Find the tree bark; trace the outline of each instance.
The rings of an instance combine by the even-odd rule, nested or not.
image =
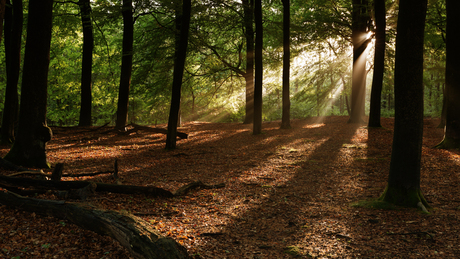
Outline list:
[[[51,129],[46,126],[47,91],[48,83],[48,73],[50,46],[52,23],[52,16],[53,0],[43,0],[41,1],[31,1],[29,5],[27,35],[23,73],[19,119],[17,137],[11,149],[5,157],[5,159],[15,164],[30,167],[49,168],[46,157],[46,143],[51,139],[52,135]]]
[[[8,191],[6,192],[0,192],[0,203],[14,208],[67,220],[83,228],[99,234],[109,236],[116,240],[130,252],[136,258],[157,259],[180,258],[190,258],[185,248],[170,238],[161,236],[159,232],[150,227],[149,224],[142,219],[127,213],[123,213],[114,211],[94,209],[86,206],[60,201],[55,201],[22,197],[22,196]]]
[[[91,17],[91,11],[90,0],[79,0],[78,4],[80,8],[83,32],[83,45],[82,62],[81,85],[81,104],[80,111],[79,126],[91,126],[92,106],[92,57],[94,45],[93,29]]]
[[[23,20],[23,7],[22,0],[13,0],[12,7],[7,7],[5,11],[5,25],[4,29],[5,39],[4,43],[5,47],[5,53],[7,76],[4,107],[2,119],[2,125],[0,133],[1,136],[0,143],[6,144],[13,143],[15,136],[15,132],[14,130],[18,122],[19,108],[18,83],[19,79],[21,58],[21,43]],[[11,1],[7,1],[9,6]]]
[[[245,35],[246,41],[246,71],[245,75],[246,91],[246,112],[245,117],[244,124],[249,124],[253,123],[254,119],[254,31],[253,27],[254,19],[254,0],[242,0],[243,7],[244,11]]]
[[[365,98],[366,76],[366,56],[363,54],[367,48],[369,41],[367,38],[368,24],[370,20],[368,10],[368,0],[353,0],[352,23],[353,60],[353,66],[351,112],[349,123],[365,123],[362,118]]]
[[[0,24],[0,44],[2,39],[3,33],[3,20],[5,15],[6,4],[6,0],[0,0],[0,21],[2,21]]]
[[[453,0],[446,0],[447,23],[446,34],[446,55],[445,98],[446,104],[445,130],[444,139],[437,146],[438,148],[451,149],[460,147],[460,101],[459,103],[460,95],[460,66],[459,62],[460,58],[460,45],[456,37],[460,32],[460,18],[457,13],[460,7],[460,2]]]
[[[123,5],[122,12],[124,25],[123,28],[123,37],[121,74],[119,90],[118,103],[116,126],[117,129],[121,129],[125,127],[128,119],[129,94],[131,82],[132,69],[133,57],[133,40],[134,28],[133,11],[132,0],[123,0]]]
[[[376,26],[375,35],[375,42],[374,65],[374,71],[372,85],[370,105],[370,111],[369,118],[368,127],[381,127],[380,119],[381,115],[381,95],[383,83],[384,70],[385,52],[385,41],[386,35],[385,31],[386,25],[386,19],[385,0],[374,0],[375,26]]]
[[[191,0],[183,0],[182,6],[176,8],[176,38],[175,49],[176,47],[175,56],[173,78],[172,94],[170,112],[168,122],[168,132],[166,142],[166,149],[176,149],[177,126],[179,115],[181,95],[181,88],[187,52],[189,30],[191,10]]]
[[[253,135],[262,134],[262,105],[263,83],[263,59],[262,55],[263,51],[263,30],[262,11],[262,7],[261,0],[255,0],[254,15],[256,28],[255,33],[256,33],[255,44],[255,73],[254,96],[254,110]]]
[[[400,0],[397,30],[395,64],[395,79],[394,83],[395,95],[395,121],[393,142],[389,176],[387,188],[381,198],[384,201],[398,205],[410,207],[428,207],[420,189],[420,175],[423,129],[423,59],[424,37],[425,19],[427,7],[427,0]]]
[[[283,4],[283,52],[284,50],[283,57],[283,75],[282,108],[282,116],[281,129],[287,129],[291,127],[290,122],[290,0],[282,0]]]

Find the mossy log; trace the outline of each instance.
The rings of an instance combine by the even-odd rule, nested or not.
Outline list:
[[[101,210],[87,207],[79,204],[66,202],[29,198],[24,197],[9,191],[0,191],[0,203],[10,207],[39,214],[47,215],[67,220],[83,228],[102,235],[106,235],[111,237],[118,241],[121,245],[128,249],[131,254],[136,258],[162,259],[185,258],[190,258],[185,248],[170,238],[161,236],[160,233],[153,229],[142,219],[130,214],[107,210]]]

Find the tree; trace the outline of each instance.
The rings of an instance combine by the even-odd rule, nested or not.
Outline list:
[[[52,18],[53,0],[29,1],[27,34],[23,72],[21,94],[20,110],[17,137],[12,147],[4,159],[16,164],[29,167],[50,168],[46,158],[46,143],[51,139],[52,135],[51,129],[46,126],[47,93],[48,79],[48,72],[52,23]]]
[[[253,130],[253,134],[261,134],[262,130],[262,104],[263,82],[263,58],[262,54],[263,50],[263,30],[262,11],[262,7],[261,0],[255,0],[254,15],[256,28],[255,31],[256,35],[255,42],[255,73],[254,96],[254,113]]]
[[[254,119],[254,31],[253,27],[254,19],[254,0],[242,0],[243,7],[244,11],[244,18],[246,45],[246,72],[244,76],[246,84],[246,112],[244,122],[244,124],[248,124],[253,123]]]
[[[283,4],[283,52],[284,50],[283,59],[283,91],[282,98],[283,102],[282,109],[282,119],[281,128],[285,129],[290,128],[290,83],[290,0],[282,0]]]
[[[190,23],[191,9],[191,0],[183,0],[182,6],[176,6],[176,31],[175,54],[172,91],[171,104],[168,125],[168,130],[166,142],[166,149],[175,149],[176,145],[177,130],[177,126],[180,108],[181,92],[182,81],[185,64],[187,53],[188,40]]]
[[[381,113],[380,106],[381,108],[381,96],[383,85],[384,70],[385,58],[386,17],[385,4],[385,0],[374,0],[375,31],[375,42],[374,65],[374,71],[372,84],[369,119],[368,127],[381,127],[380,121]]]
[[[83,43],[81,83],[81,96],[80,113],[79,126],[91,126],[92,106],[92,58],[94,45],[93,28],[91,16],[91,9],[90,0],[79,0],[78,4],[80,8],[82,25],[83,29]]]
[[[134,28],[133,11],[132,0],[123,0],[122,14],[123,18],[123,41],[122,60],[120,81],[118,101],[118,108],[117,113],[116,128],[120,129],[125,127],[128,117],[129,89],[130,91],[132,69],[133,59],[133,42]]]
[[[353,60],[352,94],[351,107],[351,113],[348,123],[363,123],[362,115],[363,115],[365,95],[366,77],[366,56],[364,54],[370,41],[367,34],[370,20],[368,10],[368,0],[353,0],[352,25]]]
[[[420,175],[423,127],[423,59],[425,19],[427,7],[427,0],[400,0],[397,29],[394,84],[395,92],[395,122],[392,151],[388,184],[385,191],[381,197],[382,200],[393,204],[410,207],[428,207],[420,189]]]
[[[14,140],[15,133],[14,130],[17,123],[19,110],[18,83],[20,71],[21,55],[21,43],[23,20],[23,9],[22,0],[13,0],[12,7],[10,1],[7,2],[10,7],[6,7],[5,20],[5,25],[4,29],[5,33],[5,39],[4,43],[5,47],[5,53],[7,76],[7,82],[5,94],[5,100],[2,121],[2,125],[0,133],[1,138],[0,142],[5,144],[10,143]]]
[[[435,147],[447,149],[460,147],[460,104],[459,100],[460,96],[460,65],[458,61],[460,57],[460,45],[456,37],[460,31],[459,16],[458,18],[456,12],[460,6],[460,1],[446,0],[446,11],[447,15],[446,34],[446,61],[445,84],[445,126],[444,139]]]
[[[6,0],[0,0],[0,21],[3,21],[5,14]],[[3,23],[4,22],[0,23],[0,42],[1,42],[3,34]]]

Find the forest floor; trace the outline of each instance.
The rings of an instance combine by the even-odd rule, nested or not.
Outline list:
[[[48,146],[48,157],[51,164],[65,162],[64,173],[85,173],[112,170],[114,159],[118,158],[121,181],[125,184],[161,187],[173,191],[186,184],[199,180],[206,184],[225,184],[225,188],[192,190],[186,196],[171,198],[153,198],[142,195],[99,193],[85,201],[93,206],[106,209],[127,211],[144,219],[165,236],[170,236],[183,245],[194,258],[389,258],[456,258],[460,253],[460,169],[460,152],[456,150],[440,150],[431,148],[442,140],[443,130],[437,128],[440,119],[425,118],[421,180],[421,188],[432,209],[428,216],[415,209],[384,210],[351,206],[355,202],[378,198],[385,188],[389,169],[394,119],[382,118],[383,128],[378,129],[347,123],[348,117],[329,117],[322,119],[293,120],[291,129],[279,129],[279,122],[263,123],[263,134],[252,135],[252,126],[235,123],[220,124],[196,122],[185,123],[179,130],[189,134],[189,138],[177,142],[178,148],[173,151],[164,150],[165,135],[139,131],[129,135],[107,132],[108,128],[53,128],[55,136]],[[0,206],[0,258],[130,258],[128,251],[113,240],[82,229],[66,221]],[[113,183],[111,176],[98,176],[79,179]],[[0,155],[5,156],[9,147],[1,146]],[[0,173],[6,175],[12,173],[1,169]]]

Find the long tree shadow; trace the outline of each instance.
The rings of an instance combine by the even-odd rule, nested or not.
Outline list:
[[[345,120],[331,118],[325,122],[325,126],[317,128],[324,129],[328,124],[341,123],[341,127],[336,127],[334,132],[311,131],[307,129],[290,142],[284,144],[288,146],[284,151],[281,161],[277,161],[277,166],[262,165],[261,169],[250,171],[250,177],[243,174],[239,177],[240,181],[239,185],[250,185],[250,188],[235,188],[235,197],[239,197],[242,207],[234,211],[230,221],[221,227],[220,231],[224,235],[202,238],[202,251],[222,250],[230,256],[235,258],[248,256],[245,252],[252,251],[252,255],[261,258],[270,258],[274,254],[281,254],[286,250],[289,254],[289,249],[300,249],[299,253],[307,253],[311,255],[324,255],[333,246],[337,253],[341,250],[346,250],[345,245],[333,245],[337,241],[329,239],[330,235],[336,235],[341,233],[326,233],[328,222],[332,218],[339,217],[341,204],[337,206],[334,196],[342,195],[343,175],[342,169],[346,162],[340,157],[343,145],[351,142],[359,126],[355,124],[345,124]],[[219,238],[231,239],[231,247],[218,247],[211,244],[219,244]]]

